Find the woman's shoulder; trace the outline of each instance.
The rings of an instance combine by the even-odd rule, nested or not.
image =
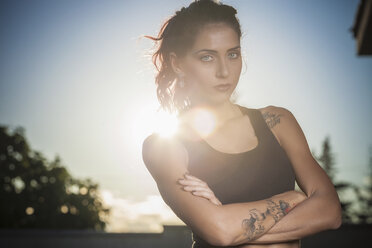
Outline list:
[[[284,107],[272,105],[269,105],[264,107],[258,108],[253,108],[242,106],[240,106],[249,111],[253,111],[261,114],[263,117],[265,121],[269,121],[270,118],[277,118],[287,116],[290,111]]]
[[[287,135],[288,126],[287,123],[291,121],[293,119],[293,115],[291,111],[284,107],[278,106],[271,105],[261,108],[258,109],[267,125],[274,135],[278,141],[281,146],[283,137]]]
[[[145,138],[142,144],[142,151],[143,153],[147,152],[156,153],[168,152],[173,151],[178,152],[183,149],[183,145],[181,141],[179,139],[178,134],[173,135],[168,137],[156,132],[153,132]]]
[[[142,147],[142,157],[143,161],[148,169],[150,170],[151,174],[155,175],[155,174],[159,175],[167,169],[169,164],[182,165],[187,164],[188,160],[188,154],[183,144],[176,136],[168,137],[163,136],[158,133],[154,132],[146,137],[143,142]]]
[[[278,107],[279,109],[280,107],[272,105],[264,106],[266,107],[256,108],[250,107],[238,104],[235,104],[239,107],[245,111],[248,111],[260,113],[263,115],[265,113],[269,111],[277,111]]]
[[[284,118],[291,114],[291,113],[287,108],[279,106],[269,105],[268,106],[256,109],[261,113],[263,117],[266,122],[273,121],[271,120],[275,119],[277,120],[276,122],[280,123],[279,119],[282,118]],[[272,124],[271,127],[273,126]]]

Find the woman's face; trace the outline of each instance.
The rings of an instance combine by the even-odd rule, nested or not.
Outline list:
[[[241,72],[242,64],[242,60],[240,50],[240,40],[237,33],[227,25],[222,23],[220,24],[208,24],[198,33],[193,47],[188,52],[185,57],[181,59],[181,68],[185,75],[185,86],[191,101],[209,104],[217,104],[230,99],[231,95],[237,86]],[[228,84],[231,86],[226,90],[219,90],[215,87],[221,84]]]

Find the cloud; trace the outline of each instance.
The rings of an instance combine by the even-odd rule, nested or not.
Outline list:
[[[173,212],[169,206],[164,202],[160,195],[148,195],[144,201],[134,201],[127,199],[114,196],[112,192],[107,190],[102,190],[101,192],[104,203],[111,208],[111,212],[106,229],[107,232],[139,232],[143,233],[152,232],[159,233],[163,232],[163,224],[180,225],[185,225]]]

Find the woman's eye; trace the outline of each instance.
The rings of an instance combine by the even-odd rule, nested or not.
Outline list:
[[[202,56],[201,59],[203,62],[210,62],[212,60],[212,56],[208,55],[204,55],[206,56]],[[228,55],[235,55],[233,56],[229,56],[233,59],[235,59],[239,57],[239,53],[231,53]]]
[[[239,57],[239,53],[231,53],[230,56],[231,54],[236,55],[231,57],[233,58],[238,58]]]
[[[201,59],[201,60],[207,62],[211,60],[209,60],[204,58],[213,57],[209,55],[204,55],[206,56],[202,56]]]

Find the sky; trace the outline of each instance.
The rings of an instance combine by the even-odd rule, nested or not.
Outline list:
[[[155,112],[159,105],[156,95],[155,69],[151,61],[152,40],[140,37],[144,35],[156,36],[162,23],[182,7],[188,5],[192,1],[145,1],[89,0],[41,1],[1,0],[0,5],[0,125],[21,126],[25,128],[27,139],[33,149],[41,151],[50,161],[58,154],[72,175],[81,178],[91,178],[99,184],[107,204],[114,207],[113,220],[107,230],[116,232],[162,231],[161,223],[182,223],[162,200],[155,183],[142,160],[142,142],[154,129]],[[253,108],[259,108],[271,105],[287,108],[295,116],[305,135],[311,150],[319,155],[323,141],[328,134],[336,161],[337,172],[336,179],[361,184],[366,182],[368,158],[368,148],[372,143],[371,123],[372,89],[372,56],[356,56],[356,42],[349,30],[353,24],[359,0],[317,0],[313,1],[275,0],[221,1],[236,8],[243,34],[241,44],[244,58],[242,73],[236,90],[238,94],[237,104]]]

